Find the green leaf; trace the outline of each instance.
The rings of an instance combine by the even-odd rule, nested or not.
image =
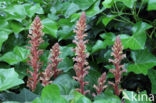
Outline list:
[[[94,5],[86,11],[86,15],[90,17],[92,17],[96,15],[102,11],[102,9],[101,11],[99,7],[100,3],[100,0],[98,0],[98,1],[94,3]]]
[[[156,10],[156,5],[155,7],[156,3],[156,0],[148,0],[148,8],[147,6],[148,11],[155,10]]]
[[[68,8],[65,13],[65,17],[67,18],[77,11],[80,10],[79,6],[77,4],[73,3],[72,2]]]
[[[95,45],[94,45],[92,49],[92,53],[93,53],[99,50],[103,49],[107,48],[106,47],[105,43],[101,40],[97,40]]]
[[[114,94],[112,89],[108,88],[103,92],[105,93],[101,93],[101,94],[96,96],[94,99],[95,101],[92,103],[121,103],[121,101],[119,97],[115,95]]]
[[[70,102],[73,103],[92,103],[89,99],[80,93],[76,91],[74,93],[74,99]]]
[[[61,40],[65,40],[70,37],[72,36],[70,35],[74,34],[72,32],[73,28],[69,26],[65,25],[67,26],[63,26],[62,29],[58,31],[59,37],[59,42]]]
[[[41,4],[34,4],[36,5],[32,4],[26,4],[24,5],[25,9],[25,10],[27,14],[27,16],[31,17],[34,16],[35,13],[40,14],[44,14],[43,8],[39,5]]]
[[[58,86],[53,84],[52,85],[48,85],[45,87],[44,88],[42,91],[41,96],[40,98],[36,98],[32,103],[68,103],[67,100],[66,100],[60,95],[60,91]]]
[[[21,84],[24,83],[23,80],[22,80],[18,78],[18,74],[15,72],[14,68],[9,68],[11,69],[0,69],[0,91],[3,91],[13,87]]]
[[[108,46],[113,45],[114,41],[113,43],[113,37],[115,40],[115,35],[114,34],[110,32],[111,33],[105,33],[100,35],[100,37],[104,39],[104,41],[100,40],[97,40],[95,45],[94,45],[92,49],[92,53],[93,53],[99,50],[104,49]]]
[[[152,85],[152,94],[156,94],[156,70],[152,69],[151,68],[148,72],[148,77],[150,78]]]
[[[1,50],[2,45],[8,38],[9,33],[10,35],[10,30],[8,31],[3,31],[5,30],[1,31],[0,32],[0,52]]]
[[[106,15],[106,16],[102,18],[102,22],[106,27],[107,25],[112,19],[116,17],[116,15]]]
[[[153,103],[151,102],[152,98],[151,97],[153,96],[148,97],[147,93],[145,92],[144,91],[138,94],[134,93],[136,92],[130,91],[125,91],[121,92],[123,93],[123,99],[125,99],[125,103]]]
[[[4,9],[4,11],[8,14],[7,17],[8,15],[7,20],[16,20],[20,22],[26,17],[26,12],[24,6],[25,5],[11,5]]]
[[[56,22],[48,18],[47,18],[43,20],[42,21],[43,26],[44,24],[43,32],[44,32],[50,35],[55,38],[57,38],[57,28],[58,30],[57,23]]]
[[[26,60],[27,56],[29,52],[28,49],[21,47],[16,46],[12,52],[9,52],[5,53],[1,58],[0,56],[0,61],[4,61],[10,64],[11,65],[13,65],[25,60]]]
[[[12,28],[13,32],[17,34],[23,30],[24,30],[24,29],[23,25],[17,22],[11,22],[10,27],[11,25],[11,30]]]
[[[73,60],[71,58],[65,57],[67,58],[63,58],[63,60],[59,63],[58,67],[59,69],[65,71],[63,72],[68,72],[69,70],[73,68]]]
[[[133,51],[131,57],[133,58],[134,64],[129,64],[127,70],[128,68],[128,72],[133,72],[138,74],[141,73],[146,75],[148,73],[148,69],[153,68],[151,67],[156,66],[156,57],[151,54],[148,50],[140,50],[138,51]]]
[[[60,89],[60,93],[64,95],[69,95],[69,93],[70,93],[72,89],[74,89],[77,84],[77,82],[72,78],[73,77],[67,74],[63,74],[59,76],[52,82],[57,85],[58,85]]]
[[[81,10],[85,10],[89,8],[96,0],[73,0],[74,3],[78,5]]]
[[[20,93],[17,94],[13,92],[2,93],[0,94],[0,98],[3,98],[3,101],[17,101],[21,103],[25,102],[32,101],[37,97],[39,96],[33,93],[29,90],[25,88],[21,90]]]
[[[129,49],[135,50],[144,49],[144,47],[146,40],[147,36],[146,38],[146,32],[145,31],[150,28],[152,27],[152,26],[144,22],[139,22],[135,24],[132,29],[133,35],[131,36],[122,34],[120,37],[121,38],[124,49],[131,48]]]
[[[102,5],[106,8],[111,8],[111,7],[113,4],[113,0],[106,0],[102,2]]]
[[[114,2],[120,2],[125,3],[123,4],[130,8],[133,8],[134,4],[136,1],[137,0],[114,0]]]
[[[60,52],[61,50],[60,58],[66,58],[68,56],[74,56],[74,52],[72,51],[72,47],[68,45],[66,46],[60,46]]]

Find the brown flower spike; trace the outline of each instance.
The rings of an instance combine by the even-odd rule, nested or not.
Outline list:
[[[73,31],[76,33],[75,40],[73,40],[73,43],[77,44],[76,45],[75,49],[74,50],[76,54],[76,57],[72,59],[76,62],[74,65],[74,69],[76,73],[76,76],[72,77],[80,83],[80,88],[76,89],[76,90],[84,95],[88,92],[90,91],[88,90],[84,91],[84,85],[86,85],[89,83],[85,81],[84,82],[84,78],[88,73],[88,71],[87,71],[90,67],[89,68],[88,63],[86,59],[86,57],[87,59],[89,55],[90,54],[86,53],[86,45],[85,45],[87,42],[88,41],[83,39],[88,35],[85,33],[84,33],[86,29],[86,16],[84,11],[82,14],[83,15],[81,15],[79,20],[76,25],[76,29]]]
[[[127,55],[123,54],[123,47],[121,43],[120,37],[118,36],[117,35],[114,46],[112,48],[113,51],[111,55],[114,56],[114,60],[111,59],[108,61],[112,62],[115,67],[115,69],[110,69],[110,73],[111,72],[114,74],[115,78],[115,83],[109,82],[109,84],[111,84],[114,88],[115,93],[118,97],[119,96],[121,91],[123,90],[119,89],[119,86],[121,78],[123,72],[126,72],[126,69],[121,70],[122,67],[123,69],[124,65],[120,65],[121,62],[123,58],[127,57],[125,56]]]
[[[30,29],[29,33],[28,38],[30,38],[29,42],[28,43],[32,46],[28,47],[31,51],[31,55],[27,57],[31,58],[30,59],[28,62],[29,65],[30,63],[30,67],[31,65],[33,70],[31,71],[28,70],[28,73],[30,73],[31,77],[28,77],[27,86],[33,91],[34,91],[38,82],[39,74],[39,69],[41,68],[41,64],[39,56],[41,55],[43,51],[38,49],[38,48],[43,41],[42,36],[44,35],[42,31],[43,27],[41,23],[40,19],[37,15],[33,22]]]
[[[105,72],[101,75],[102,76],[98,78],[98,85],[94,85],[94,87],[96,90],[97,95],[101,94],[101,93],[107,86],[106,84],[105,86],[106,78],[106,72]],[[92,95],[97,96],[95,94]]]
[[[53,82],[51,81],[50,80],[53,75],[55,79],[58,75],[60,71],[57,67],[59,63],[59,61],[60,63],[62,59],[59,58],[60,52],[59,44],[57,43],[52,47],[51,52],[52,55],[49,59],[51,62],[48,63],[48,65],[45,70],[42,74],[42,77],[39,79],[42,81],[42,85],[45,86],[51,83]]]

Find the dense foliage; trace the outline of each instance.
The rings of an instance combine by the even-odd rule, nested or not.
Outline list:
[[[150,103],[154,103],[154,99],[144,99],[139,101],[139,96],[147,94],[149,96],[156,94],[156,26],[156,0],[0,0],[0,102],[7,103],[82,103]],[[43,51],[39,58],[42,63],[41,67],[37,72],[45,72],[40,75],[43,75],[42,80],[45,80],[46,75],[49,71],[46,72],[47,65],[54,61],[54,56],[52,51],[59,50],[56,58],[60,58],[57,68],[59,72],[57,77],[52,77],[47,86],[43,85],[38,79],[36,87],[32,92],[30,87],[27,87],[27,82],[31,75],[27,72],[33,70],[33,67],[27,63],[31,54],[30,50],[26,47],[31,47],[30,38],[28,38],[31,25],[37,14],[40,18],[43,29],[44,36],[41,38],[45,41],[37,46]],[[78,54],[79,50],[76,50],[76,46],[81,45],[80,41],[72,42],[76,37],[77,32],[75,33],[77,21],[78,21],[82,12],[86,12],[86,29],[84,30],[87,35],[83,42],[86,46],[83,47],[86,53],[80,53],[85,56],[89,53],[89,57],[83,58],[87,61],[90,68],[83,79],[89,84],[84,86],[84,90],[89,90],[90,92],[86,94],[75,91],[76,88],[80,88],[80,83],[74,80],[73,76],[78,76],[75,71],[75,63],[80,61],[78,60],[72,60],[78,56],[82,56]],[[115,95],[114,90],[110,83],[116,83],[116,79],[110,71],[117,66],[109,61],[109,59],[113,59],[112,54],[113,50],[112,49],[116,39],[116,37],[120,38],[122,45],[119,49],[123,49],[123,53],[127,56],[120,62],[124,65],[123,69],[128,71],[121,76],[120,81],[119,88],[125,89],[120,93],[122,94]],[[136,94],[136,101],[131,101],[131,94]],[[50,50],[54,44],[60,45],[58,46],[51,51]],[[97,92],[97,91],[102,85],[98,83],[102,83],[103,91]],[[84,43],[86,39],[88,42]],[[56,65],[52,66],[56,68]]]

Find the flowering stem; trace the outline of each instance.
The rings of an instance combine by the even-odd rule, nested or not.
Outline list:
[[[39,74],[41,73],[38,73],[38,72],[40,68],[41,64],[39,56],[42,54],[42,50],[40,50],[38,49],[40,45],[43,41],[42,37],[43,35],[42,29],[43,27],[41,23],[40,19],[37,15],[31,26],[31,28],[29,32],[29,33],[28,37],[32,40],[29,40],[29,44],[32,46],[27,48],[31,50],[31,55],[29,56],[27,56],[31,59],[27,62],[31,65],[29,66],[32,66],[33,71],[29,71],[28,69],[28,73],[30,73],[31,77],[28,77],[27,86],[33,91],[34,91],[38,82]]]
[[[114,91],[117,96],[119,96],[121,91],[123,90],[119,89],[120,79],[121,81],[121,76],[123,72],[126,72],[126,69],[121,70],[122,67],[123,69],[124,65],[120,65],[122,59],[126,57],[126,55],[125,54],[121,54],[123,53],[123,49],[119,36],[117,36],[115,43],[112,49],[113,51],[114,52],[110,55],[114,56],[114,60],[110,59],[109,61],[113,63],[115,67],[115,69],[110,69],[110,73],[111,72],[114,74],[115,78],[115,83],[109,82],[109,84],[110,84],[114,87]]]
[[[86,51],[86,46],[85,44],[88,42],[85,39],[84,41],[84,37],[85,37],[88,35],[84,33],[86,28],[86,16],[84,11],[82,14],[83,15],[81,15],[79,20],[76,25],[76,30],[74,31],[77,35],[75,36],[75,40],[73,40],[73,43],[77,44],[76,45],[75,49],[74,50],[76,54],[76,57],[72,59],[76,62],[74,65],[74,69],[76,73],[76,76],[72,77],[80,83],[80,88],[77,89],[77,91],[84,95],[88,92],[90,91],[86,90],[88,91],[84,91],[84,85],[86,85],[89,83],[85,81],[84,82],[84,78],[88,73],[88,71],[87,71],[90,67],[89,68],[88,63],[86,59],[87,57],[88,59],[89,54],[84,52]]]

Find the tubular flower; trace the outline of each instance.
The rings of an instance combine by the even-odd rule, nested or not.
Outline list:
[[[96,88],[97,95],[101,94],[101,92],[108,86],[105,85],[106,79],[106,72],[105,72],[101,75],[102,76],[98,78],[98,85],[94,85],[95,90]],[[94,95],[95,97],[95,94]]]
[[[57,67],[59,63],[59,61],[60,63],[62,59],[59,58],[60,52],[59,44],[57,43],[52,47],[51,52],[52,55],[49,59],[51,62],[48,63],[48,65],[45,70],[42,74],[42,77],[39,79],[42,81],[42,85],[45,86],[51,83],[53,82],[51,81],[50,80],[53,75],[55,79],[58,75],[60,71]]]
[[[37,15],[33,22],[29,31],[28,39],[29,37],[30,39],[28,43],[32,46],[28,47],[29,50],[30,48],[31,54],[32,55],[28,56],[31,59],[27,61],[29,62],[28,63],[32,68],[34,70],[30,71],[28,69],[28,73],[30,73],[31,77],[28,77],[27,86],[33,91],[34,91],[38,82],[39,74],[39,69],[41,68],[41,64],[39,56],[41,55],[43,51],[38,49],[38,48],[43,41],[42,36],[44,35],[42,31],[43,27],[41,23],[40,19]]]
[[[89,83],[86,81],[84,81],[84,77],[88,74],[88,71],[87,71],[90,67],[89,68],[88,63],[86,59],[86,57],[87,59],[89,55],[90,54],[86,53],[86,45],[85,45],[87,42],[88,41],[83,39],[88,35],[85,33],[84,33],[86,29],[86,16],[84,11],[82,14],[83,15],[81,15],[79,20],[76,25],[76,29],[73,31],[76,33],[75,40],[73,40],[73,43],[77,44],[76,45],[75,49],[74,49],[76,56],[76,57],[72,59],[76,62],[74,65],[74,69],[76,73],[76,74],[77,75],[72,77],[80,83],[80,88],[76,89],[76,90],[84,95],[88,92],[90,91],[88,90],[84,91],[84,85],[86,85]]]
[[[122,69],[122,70],[120,69],[124,67],[124,65],[120,65],[121,62],[123,58],[127,57],[125,56],[127,55],[123,54],[123,47],[121,43],[120,37],[118,36],[117,35],[114,46],[112,48],[113,51],[111,55],[114,57],[114,60],[111,59],[108,61],[112,62],[115,67],[115,69],[110,69],[110,73],[111,72],[114,74],[115,78],[115,83],[109,82],[109,84],[111,84],[114,88],[115,93],[118,97],[119,96],[121,91],[123,90],[119,89],[119,86],[121,78],[123,72],[126,72],[126,69]]]

